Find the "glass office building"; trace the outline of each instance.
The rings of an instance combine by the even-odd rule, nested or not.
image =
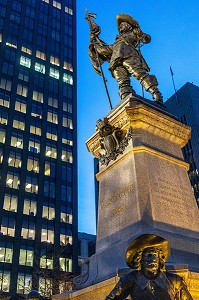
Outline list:
[[[76,79],[76,9],[74,0],[0,0],[0,227],[0,290],[17,298],[19,294],[26,294],[33,289],[39,289],[43,295],[46,289],[56,293],[64,290],[62,279],[66,273],[74,271],[77,265],[77,136]]]
[[[191,138],[185,147],[182,149],[184,158],[187,163],[189,163],[190,167],[188,174],[197,203],[199,208],[199,122],[198,118],[199,108],[199,87],[191,83],[188,82],[180,88],[177,93],[170,97],[165,103],[168,111],[177,117],[178,117],[181,122],[191,127]]]

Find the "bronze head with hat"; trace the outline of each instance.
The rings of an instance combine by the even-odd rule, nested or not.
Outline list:
[[[161,237],[154,234],[143,234],[134,240],[129,246],[126,252],[126,262],[128,266],[136,270],[141,270],[142,266],[142,261],[143,255],[146,251],[147,250],[152,249],[158,252],[159,260],[159,270],[164,271],[165,271],[165,264],[169,257],[170,253],[170,249],[168,241]]]

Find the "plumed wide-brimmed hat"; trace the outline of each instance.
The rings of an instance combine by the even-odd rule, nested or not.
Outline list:
[[[168,241],[161,237],[153,234],[144,234],[135,239],[129,246],[126,252],[126,262],[129,267],[134,267],[135,260],[136,256],[137,253],[146,249],[147,248],[156,247],[162,250],[164,257],[165,263],[168,259],[170,254],[170,249]]]
[[[130,16],[126,14],[118,14],[116,17],[118,29],[120,25],[123,22],[125,22],[129,24],[133,27],[139,27],[139,23],[133,18]]]

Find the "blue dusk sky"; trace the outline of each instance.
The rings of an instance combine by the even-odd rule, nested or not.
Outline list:
[[[112,44],[118,31],[116,25],[116,14],[125,13],[130,15],[138,21],[143,32],[150,34],[152,36],[152,40],[150,44],[146,44],[141,50],[144,57],[151,69],[151,74],[155,74],[159,83],[159,88],[163,95],[165,102],[174,92],[170,70],[171,65],[174,75],[175,84],[177,90],[187,82],[191,82],[199,86],[199,0],[142,0],[105,0],[77,0],[77,44],[78,48],[77,55],[78,85],[78,178],[79,200],[79,231],[95,234],[95,208],[94,185],[93,157],[88,151],[84,142],[95,132],[96,121],[105,117],[109,110],[109,106],[102,80],[100,76],[96,74],[92,68],[90,60],[88,56],[89,32],[89,27],[85,17],[85,7],[89,12],[97,14],[96,23],[101,26],[101,31],[100,38],[108,44]],[[113,106],[119,103],[120,99],[118,93],[117,84],[108,71],[108,63],[104,63],[103,69],[108,82],[107,82],[110,95]],[[137,94],[141,95],[142,91],[141,86],[138,81],[132,78],[131,82]],[[150,93],[145,93],[145,98],[152,99]]]

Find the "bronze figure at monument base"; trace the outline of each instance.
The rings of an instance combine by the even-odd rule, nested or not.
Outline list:
[[[193,300],[192,296],[191,296],[183,279],[178,275],[166,271],[165,264],[169,256],[170,251],[168,242],[161,237],[153,234],[145,234],[140,236],[131,243],[126,252],[126,261],[129,267],[133,268],[135,270],[120,279],[120,280],[105,300],[125,300],[130,295],[133,300]]]

